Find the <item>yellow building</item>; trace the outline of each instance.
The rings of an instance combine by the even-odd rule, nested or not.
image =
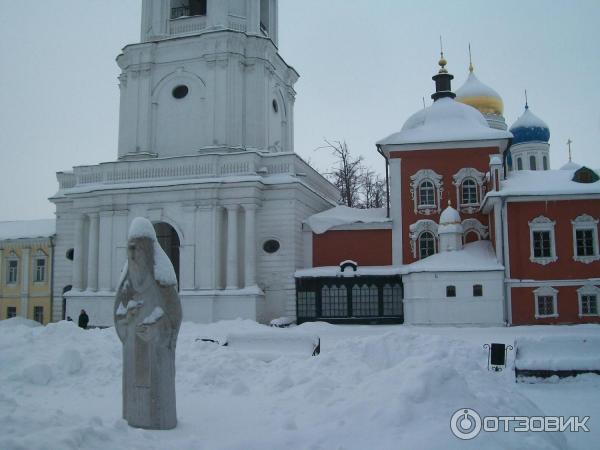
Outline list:
[[[18,316],[34,320],[46,324],[51,321],[52,307],[52,272],[55,224],[55,219],[22,221],[0,222],[0,320]]]

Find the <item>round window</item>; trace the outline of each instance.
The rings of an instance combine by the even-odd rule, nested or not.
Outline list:
[[[69,260],[73,261],[74,257],[74,249],[72,248],[70,249],[68,249],[66,253],[66,258]]]
[[[280,245],[279,241],[272,239],[271,240],[267,240],[263,245],[263,250],[267,253],[272,254],[276,252],[280,249]]]
[[[187,96],[187,95],[189,91],[188,87],[185,85],[179,85],[174,88],[172,92],[173,97],[177,99],[181,99]]]
[[[274,99],[273,98],[272,105],[273,109],[276,114],[278,111],[278,104],[276,100]]]

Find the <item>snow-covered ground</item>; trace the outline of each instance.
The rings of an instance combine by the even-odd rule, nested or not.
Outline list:
[[[173,431],[148,431],[129,428],[121,418],[121,346],[113,329],[83,331],[70,321],[34,328],[14,319],[0,322],[0,450],[136,449],[324,449],[592,449],[600,442],[600,376],[588,375],[568,380],[551,380],[542,384],[516,384],[511,369],[500,373],[488,372],[484,343],[497,342],[513,343],[516,337],[600,335],[600,327],[591,325],[571,327],[460,328],[392,326],[338,326],[322,323],[311,323],[290,329],[276,329],[282,336],[299,332],[321,336],[321,355],[316,357],[291,355],[265,362],[251,354],[206,342],[196,342],[197,337],[221,338],[228,333],[256,332],[267,328],[253,322],[239,320],[206,325],[183,323],[177,347],[177,394],[179,426]],[[482,415],[522,416],[527,415],[590,415],[589,433],[483,433],[471,441],[460,441],[450,433],[450,417],[458,408],[473,408]]]

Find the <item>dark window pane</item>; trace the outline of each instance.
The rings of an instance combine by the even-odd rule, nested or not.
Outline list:
[[[592,256],[595,254],[594,243],[594,235],[593,230],[589,229],[584,230],[576,230],[576,240],[577,256]]]
[[[419,254],[420,260],[434,254],[435,252],[435,238],[431,232],[425,232],[420,235],[418,240],[419,242]]]
[[[446,296],[449,297],[456,297],[456,287],[454,286],[447,286],[446,289]]]
[[[482,285],[474,285],[473,288],[473,296],[475,297],[479,297],[483,295],[483,289]]]
[[[537,301],[538,299],[538,313],[540,316],[551,315],[555,314],[554,309],[554,300],[552,296],[538,296]]]
[[[533,231],[534,249],[534,257],[540,258],[545,257],[551,257],[551,236],[549,231]]]

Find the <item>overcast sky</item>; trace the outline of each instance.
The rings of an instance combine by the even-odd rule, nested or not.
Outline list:
[[[383,163],[373,144],[379,139],[399,130],[409,115],[421,108],[423,95],[429,103],[439,52],[438,35],[442,34],[449,71],[455,75],[454,90],[463,83],[467,75],[469,41],[472,45],[475,70],[480,80],[494,88],[504,98],[506,119],[510,126],[523,111],[523,90],[527,87],[531,109],[549,124],[551,131],[551,165],[555,169],[567,161],[566,140],[573,139],[574,160],[600,169],[600,0],[479,1],[319,0],[280,0],[280,54],[300,73],[295,114],[295,150],[324,172],[333,160],[325,151],[314,151],[326,138],[346,140],[353,153],[362,154],[373,169],[383,171]],[[27,2],[0,0],[0,181],[0,220],[53,217],[54,207],[46,199],[57,191],[55,172],[75,166],[117,159],[118,96],[116,55],[125,44],[139,41],[141,0],[60,0]]]

